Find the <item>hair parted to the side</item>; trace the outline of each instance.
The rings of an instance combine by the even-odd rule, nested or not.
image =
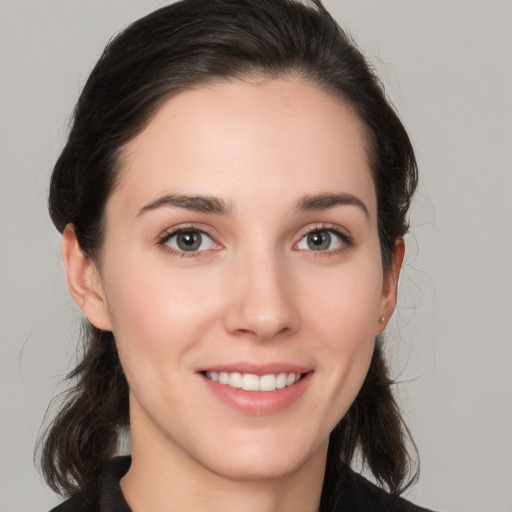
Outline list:
[[[146,125],[164,101],[181,90],[213,81],[294,75],[314,84],[345,102],[361,120],[366,130],[369,157],[377,195],[379,236],[384,270],[389,272],[393,259],[396,239],[408,232],[407,213],[418,180],[414,153],[405,129],[385,97],[380,83],[355,45],[318,1],[302,2],[295,0],[185,0],[160,9],[132,24],[111,41],[91,73],[76,106],[68,140],[54,168],[50,186],[49,211],[55,225],[61,233],[67,224],[73,224],[80,247],[87,257],[100,261],[104,227],[105,204],[116,184],[122,150]],[[42,471],[49,485],[65,496],[91,486],[114,453],[120,431],[129,425],[128,386],[120,363],[113,334],[88,325],[85,330],[83,358],[68,377],[74,383],[60,411],[42,437],[40,445]],[[368,375],[357,398],[330,436],[325,487],[335,485],[340,464],[349,466],[357,453],[376,478],[393,493],[400,493],[410,480],[412,464],[406,446],[409,436],[392,393],[392,387],[378,338]]]

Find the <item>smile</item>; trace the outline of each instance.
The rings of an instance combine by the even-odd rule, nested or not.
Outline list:
[[[268,374],[259,376],[254,374],[234,372],[221,372],[209,371],[204,374],[209,380],[235,388],[241,389],[247,391],[256,391],[269,392],[285,388],[293,385],[301,379],[301,373],[288,373]]]

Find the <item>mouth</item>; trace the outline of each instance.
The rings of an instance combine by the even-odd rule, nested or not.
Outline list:
[[[274,414],[287,409],[300,400],[306,391],[312,384],[315,371],[310,367],[300,366],[283,362],[278,362],[260,365],[256,365],[248,362],[234,362],[201,368],[198,372],[209,391],[217,398],[232,408],[245,414],[258,415]]]
[[[249,391],[270,392],[286,388],[292,386],[301,380],[307,374],[303,373],[271,373],[262,375],[258,375],[249,373],[231,372],[225,372],[207,371],[202,373],[206,378],[214,382],[219,383],[234,388]]]

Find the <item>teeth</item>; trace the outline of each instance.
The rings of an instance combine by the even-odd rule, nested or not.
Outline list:
[[[272,374],[268,374],[270,375],[265,375],[259,378],[259,390],[262,391],[272,391],[276,389],[276,376]]]
[[[242,388],[243,383],[242,374],[235,372],[234,372],[230,374],[228,384],[232,387],[238,388]]]
[[[277,375],[276,380],[276,388],[279,389],[286,387],[287,379],[287,374],[285,373],[281,373]]]
[[[236,388],[241,388],[247,391],[264,391],[262,392],[272,391],[292,385],[300,380],[301,374],[289,373],[269,374],[260,376],[252,374],[243,374],[236,372],[229,373],[227,372],[206,372],[206,377],[213,381]]]
[[[295,383],[296,379],[297,379],[297,375],[295,374],[288,374],[287,377],[286,385],[289,386]]]
[[[259,389],[259,383],[260,379],[257,375],[249,374],[243,374],[242,379],[242,389],[246,390],[247,391],[258,391]]]

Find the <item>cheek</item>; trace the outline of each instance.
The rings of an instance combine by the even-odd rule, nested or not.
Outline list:
[[[318,325],[322,326],[328,338],[334,341],[337,339],[346,341],[347,347],[355,348],[360,340],[363,341],[369,337],[373,338],[382,303],[383,274],[378,259],[378,252],[375,257],[371,251],[366,258],[343,267],[337,272],[330,275],[316,276],[316,282],[313,278],[304,280],[303,288],[298,295],[306,298],[306,303],[302,307]],[[315,286],[310,285],[315,282]]]
[[[372,355],[375,339],[375,319],[377,312],[376,304],[366,300],[368,296],[363,297],[359,289],[353,293],[339,297],[333,297],[318,312],[317,331],[322,333],[323,342],[316,350],[324,352],[324,357],[328,362],[327,369],[336,375],[342,385],[347,381],[353,381],[353,386],[357,387],[359,380],[362,384]]]
[[[212,274],[190,270],[178,272],[174,269],[145,262],[141,258],[130,261],[119,259],[120,264],[108,272],[109,279],[106,283],[106,292],[113,323],[117,329],[135,333],[139,330],[143,332],[162,332],[168,341],[171,334],[182,327],[191,327],[192,322],[212,309],[215,303],[211,290],[214,285]]]
[[[137,369],[138,373],[157,373],[159,367],[180,363],[181,354],[198,343],[208,325],[212,325],[215,315],[215,294],[211,292],[215,285],[211,276],[203,275],[199,272],[186,272],[156,271],[154,265],[133,264],[125,261],[109,272],[109,279],[105,285],[114,334],[123,366],[129,374],[132,367]]]
[[[303,324],[311,332],[305,333],[310,340],[315,340],[314,349],[318,358],[326,362],[322,369],[333,384],[331,402],[336,405],[337,420],[343,416],[357,394],[366,376],[374,349],[376,327],[378,320],[381,303],[382,273],[379,265],[375,265],[372,258],[367,264],[348,267],[338,274],[336,279],[325,281],[322,288],[317,286],[308,294],[307,304],[303,304],[302,309],[308,312],[308,320]]]

